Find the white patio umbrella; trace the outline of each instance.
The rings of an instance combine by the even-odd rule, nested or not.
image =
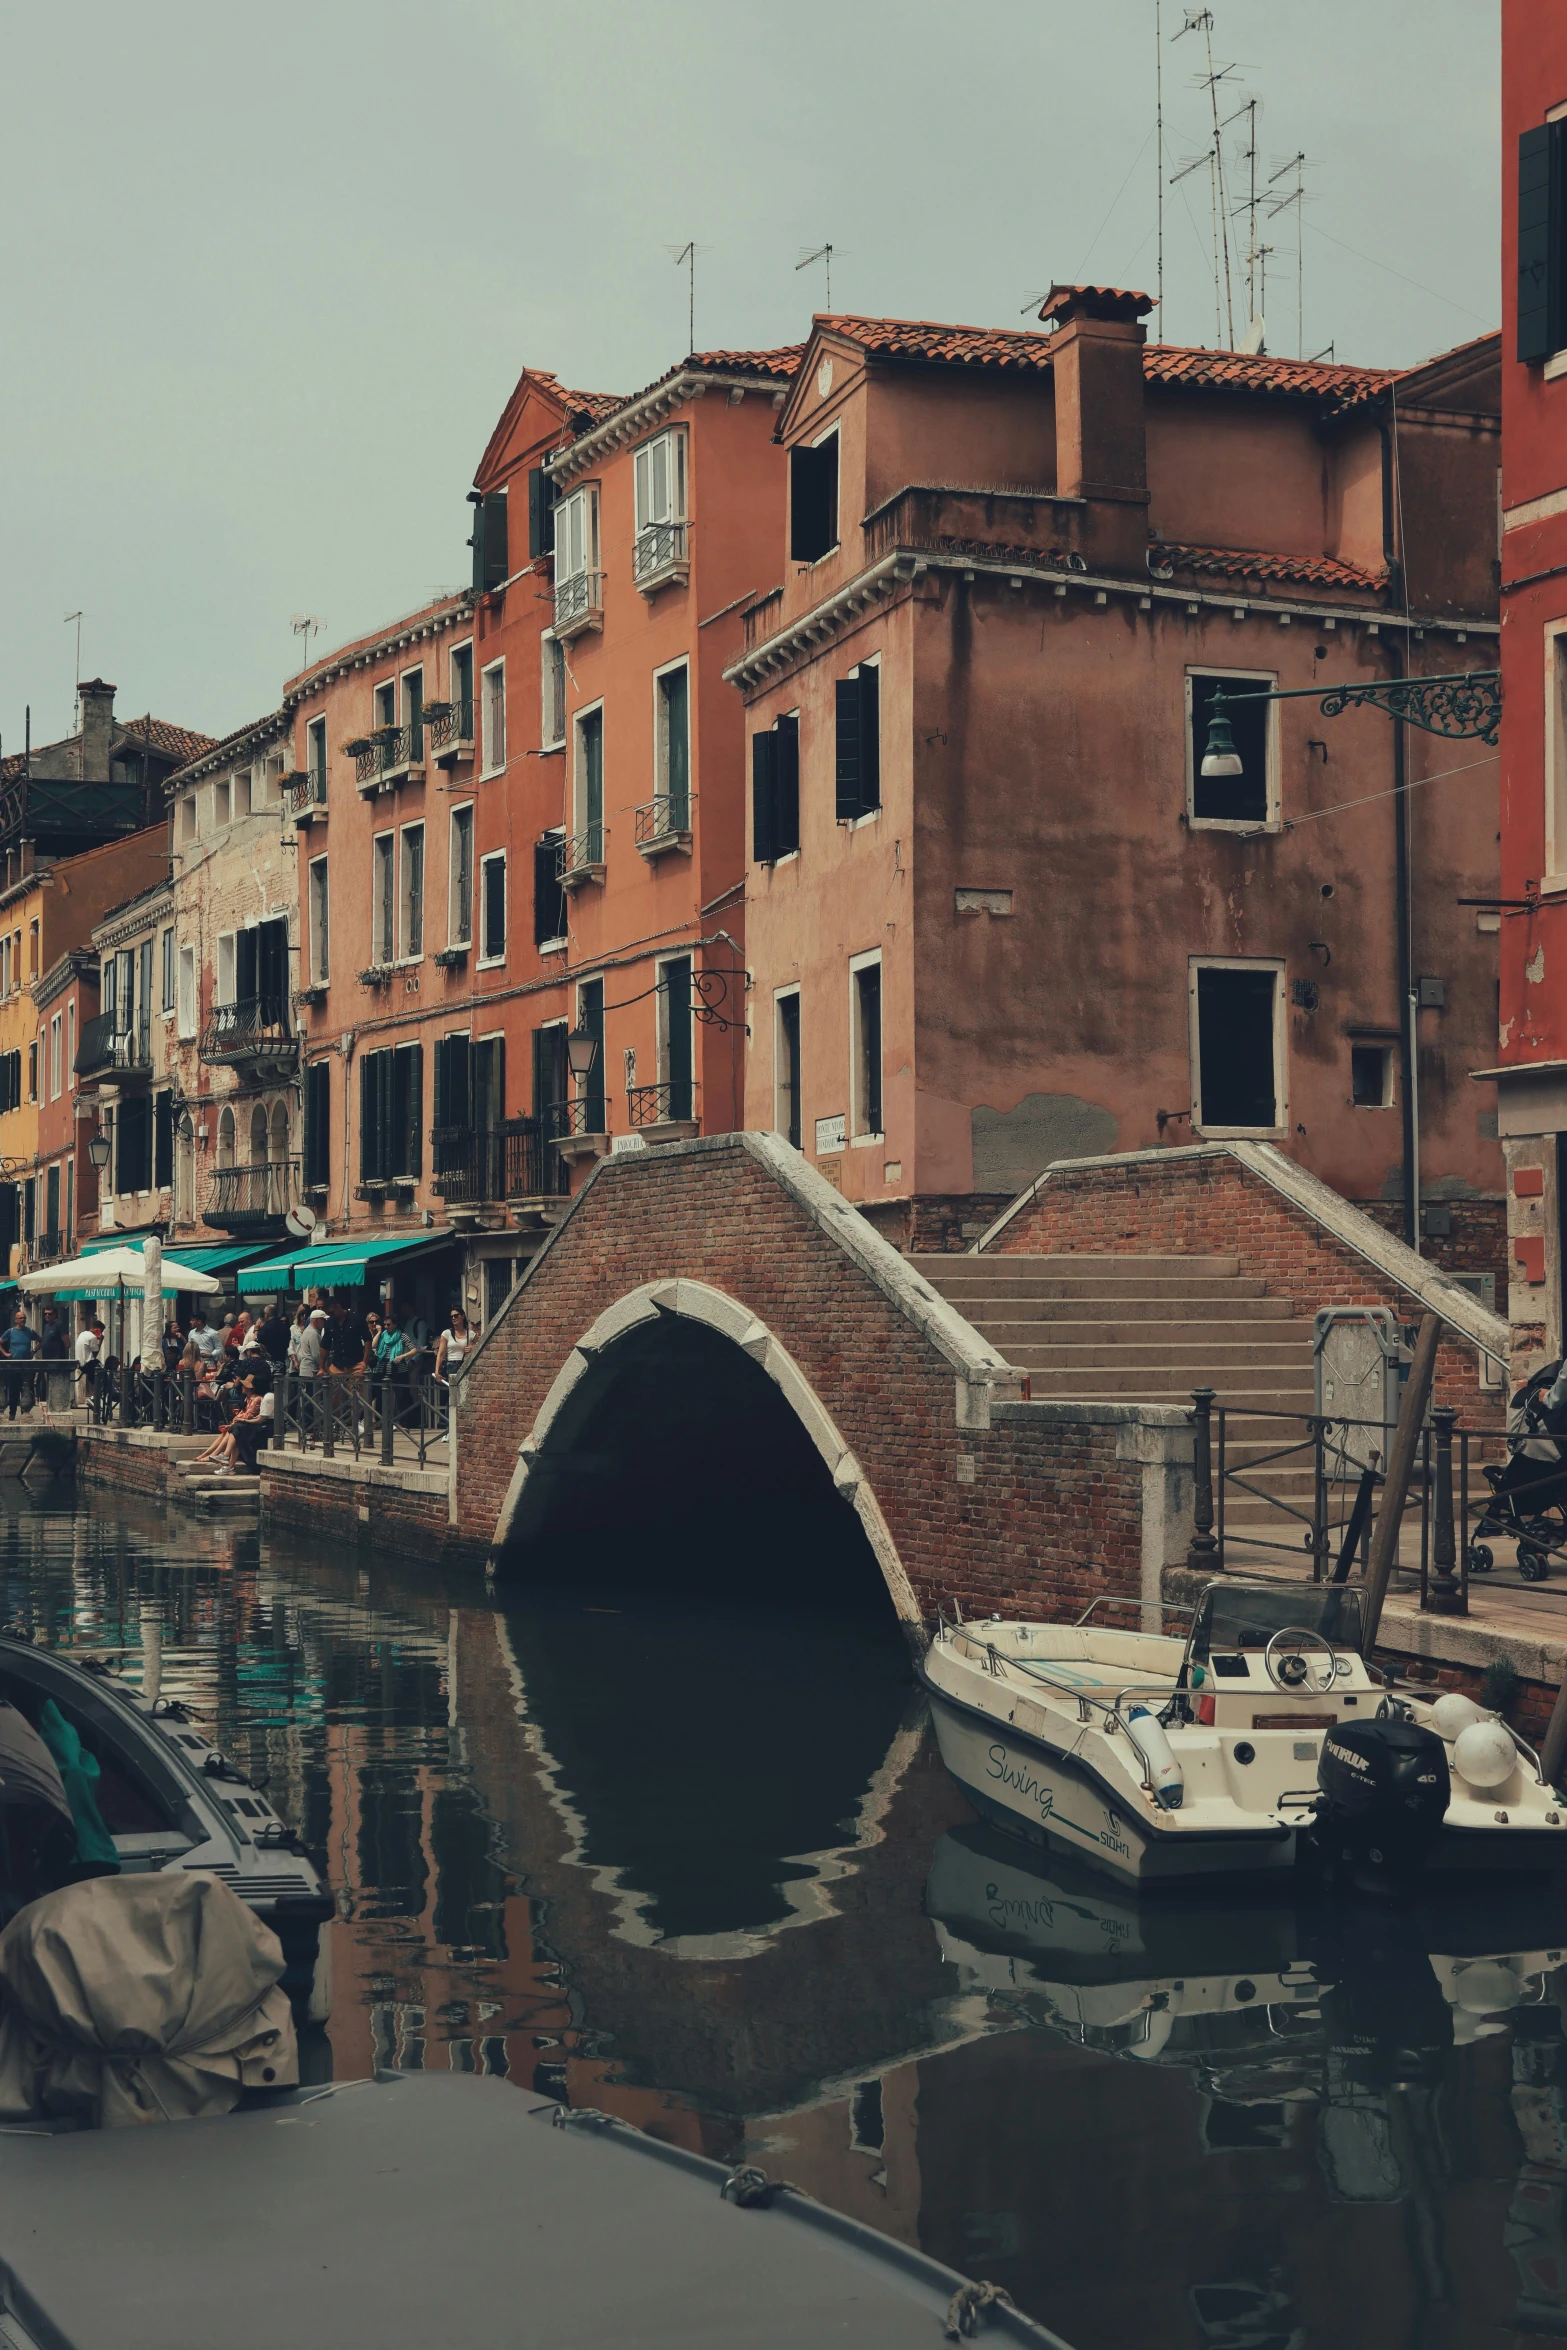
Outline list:
[[[73,1289],[106,1291],[142,1288],[147,1270],[140,1248],[112,1248],[18,1275],[15,1286],[25,1291],[51,1293]],[[221,1291],[221,1281],[206,1273],[164,1256],[162,1263],[162,1294],[178,1293],[211,1294]]]

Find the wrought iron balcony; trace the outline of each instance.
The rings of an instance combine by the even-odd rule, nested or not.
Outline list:
[[[204,1064],[231,1065],[269,1064],[274,1067],[294,1061],[298,1042],[289,1025],[289,1000],[286,992],[252,997],[214,1006],[200,1040],[199,1057]]]
[[[150,1027],[143,1025],[127,1030],[117,1028],[117,1014],[113,1010],[99,1014],[84,1024],[74,1063],[75,1074],[82,1078],[121,1074],[149,1074],[152,1066]]]
[[[560,884],[563,889],[570,889],[585,881],[602,879],[605,856],[605,827],[600,822],[565,837],[561,847]]]
[[[299,1201],[301,1163],[298,1158],[281,1158],[248,1165],[219,1166],[212,1171],[211,1186],[204,1214],[207,1223],[217,1229],[243,1231],[280,1222]]]
[[[685,849],[690,847],[694,795],[687,793],[659,795],[634,810],[635,840],[639,852],[651,859],[668,850]]]
[[[428,702],[424,707],[424,724],[430,747],[440,764],[449,764],[458,758],[472,755],[474,747],[474,705],[471,696],[457,700]]]
[[[283,778],[282,793],[285,809],[298,820],[308,816],[312,811],[327,806],[327,769],[323,766],[313,766],[304,770],[297,770]]]
[[[628,1087],[626,1096],[630,1128],[637,1129],[675,1123],[690,1123],[696,1118],[696,1083],[689,1079],[643,1086]]]
[[[382,727],[344,746],[346,752],[355,758],[356,785],[362,790],[380,790],[423,762],[426,730],[423,718],[411,725]]]
[[[504,1197],[505,1157],[503,1138],[499,1131],[449,1127],[431,1129],[433,1191],[451,1206],[501,1201]]]
[[[549,1104],[543,1116],[553,1141],[562,1144],[586,1137],[608,1135],[609,1128],[606,1098],[586,1095]]]
[[[602,628],[603,570],[586,570],[564,579],[556,579],[554,595],[554,630],[557,638],[567,638],[585,630]]]
[[[504,1183],[506,1199],[562,1197],[569,1193],[569,1172],[561,1156],[552,1146],[555,1139],[566,1130],[553,1106],[540,1116],[516,1118],[505,1122],[501,1130],[504,1151]]]
[[[637,533],[633,545],[633,577],[638,589],[647,594],[666,584],[685,584],[689,574],[686,523],[670,521],[648,524]]]

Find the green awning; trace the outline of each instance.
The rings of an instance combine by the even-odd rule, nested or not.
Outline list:
[[[372,1267],[378,1271],[394,1260],[428,1252],[451,1244],[451,1234],[374,1238],[302,1247],[286,1257],[274,1257],[246,1266],[239,1275],[238,1287],[243,1295],[267,1294],[313,1286],[346,1286],[365,1282]]]
[[[164,1242],[164,1255],[190,1270],[201,1272],[215,1278],[256,1253],[254,1244],[236,1244],[190,1247]],[[79,1255],[90,1256],[111,1248],[126,1247],[136,1251],[144,1248],[145,1234],[120,1232],[101,1236],[83,1242]],[[98,1288],[81,1287],[48,1293],[59,1303],[115,1300],[119,1293],[116,1285]],[[127,1298],[135,1294],[128,1287]]]

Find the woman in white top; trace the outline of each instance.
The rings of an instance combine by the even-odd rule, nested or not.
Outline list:
[[[451,1375],[459,1369],[471,1344],[468,1320],[460,1308],[453,1308],[450,1313],[448,1328],[441,1333],[437,1348],[435,1376],[438,1383],[449,1384]]]

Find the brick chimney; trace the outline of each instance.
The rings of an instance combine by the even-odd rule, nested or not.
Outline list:
[[[1054,286],[1039,315],[1056,329],[1051,341],[1056,437],[1056,495],[1079,498],[1112,509],[1095,517],[1084,549],[1091,557],[1141,570],[1145,559],[1147,487],[1142,318],[1154,306],[1149,295],[1103,287]]]
[[[116,686],[99,679],[79,683],[77,689],[81,710],[81,780],[107,783],[110,778],[111,752],[114,729],[113,706]]]

